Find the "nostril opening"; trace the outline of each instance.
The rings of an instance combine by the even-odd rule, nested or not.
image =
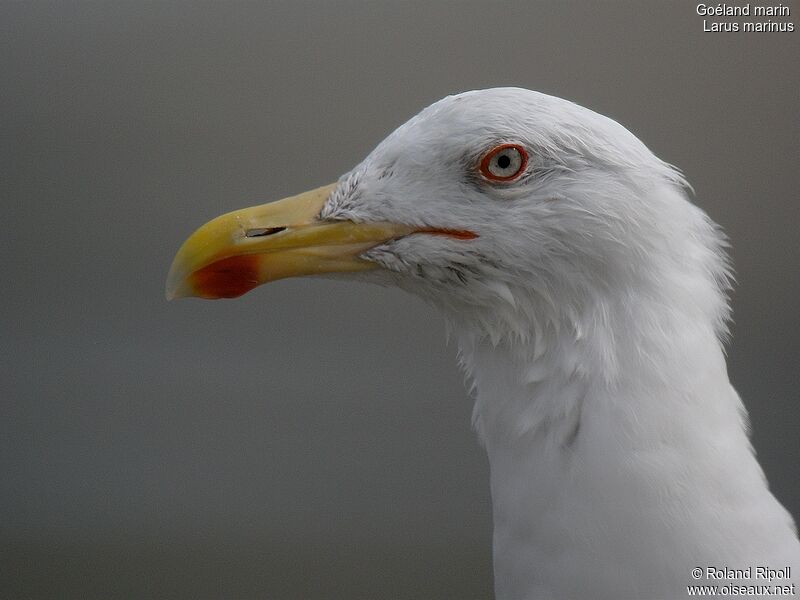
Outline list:
[[[287,229],[286,227],[269,227],[265,228],[260,228],[248,229],[245,233],[246,237],[261,237],[268,236],[279,233]]]

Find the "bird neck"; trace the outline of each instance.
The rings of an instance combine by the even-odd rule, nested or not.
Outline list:
[[[534,300],[526,306],[521,300],[525,293],[514,292],[516,315],[477,319],[477,324],[494,323],[493,330],[488,332],[475,327],[453,325],[452,329],[459,332],[458,341],[462,365],[477,392],[473,424],[490,452],[495,447],[547,441],[568,449],[579,442],[584,410],[631,414],[636,420],[653,419],[656,426],[663,427],[662,417],[678,421],[680,409],[690,414],[695,407],[686,398],[713,404],[716,400],[698,392],[709,387],[725,390],[718,402],[738,416],[741,404],[732,401],[718,323],[711,315],[715,312],[684,290],[698,285],[687,285],[687,276],[682,276],[683,287],[661,275],[662,289],[609,291],[597,289],[581,296],[581,301],[553,309]],[[627,428],[626,435],[649,434],[642,423],[632,425],[621,418],[615,428]],[[711,298],[720,295],[710,284],[704,295]],[[538,314],[520,326],[524,315]]]
[[[697,529],[718,521],[720,516],[706,513],[699,491],[708,489],[716,497],[741,497],[741,488],[750,484],[768,496],[761,471],[751,453],[742,405],[729,383],[722,349],[713,324],[700,318],[690,310],[644,302],[632,306],[605,302],[605,326],[573,319],[548,324],[524,336],[498,339],[465,329],[459,339],[461,361],[475,388],[474,424],[489,456],[495,529],[494,538],[495,572],[498,597],[529,597],[534,591],[569,587],[574,572],[557,565],[596,564],[609,569],[596,577],[608,577],[613,569],[652,565],[652,543],[641,548],[642,540],[663,539],[663,551],[682,555],[688,534],[671,522],[674,514],[691,514]],[[604,560],[596,561],[601,548]]]

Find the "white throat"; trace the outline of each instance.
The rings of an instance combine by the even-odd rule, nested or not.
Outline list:
[[[635,311],[611,309],[606,324],[615,330],[581,327],[575,322],[549,326],[523,340],[491,339],[473,331],[459,334],[462,363],[474,384],[476,395],[474,424],[489,456],[493,504],[495,581],[497,598],[581,598],[591,589],[593,598],[683,597],[692,566],[775,563],[800,559],[800,550],[787,513],[770,494],[747,437],[746,413],[728,380],[723,353],[712,324],[699,322],[696,315],[648,307],[643,301]]]

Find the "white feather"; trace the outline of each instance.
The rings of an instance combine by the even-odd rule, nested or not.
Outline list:
[[[442,308],[460,348],[460,359],[475,392],[474,424],[490,458],[494,521],[495,588],[498,599],[567,598],[686,598],[695,568],[793,567],[790,585],[800,573],[800,546],[791,517],[770,493],[747,436],[746,413],[728,378],[721,344],[727,332],[730,273],[723,234],[688,198],[685,179],[616,122],[566,101],[526,90],[508,88],[464,93],[435,103],[393,133],[342,181],[321,216],[360,221],[384,220],[474,231],[480,237],[470,241],[416,234],[376,248],[364,255],[386,269],[359,276],[405,288]],[[495,185],[481,179],[474,168],[483,153],[505,141],[523,145],[530,153],[529,173],[516,184]]]

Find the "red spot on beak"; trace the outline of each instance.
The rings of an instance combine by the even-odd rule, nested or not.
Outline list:
[[[260,284],[259,278],[258,257],[254,255],[242,255],[231,257],[214,262],[192,273],[188,282],[200,297],[212,299],[223,298],[236,298],[248,292]]]

